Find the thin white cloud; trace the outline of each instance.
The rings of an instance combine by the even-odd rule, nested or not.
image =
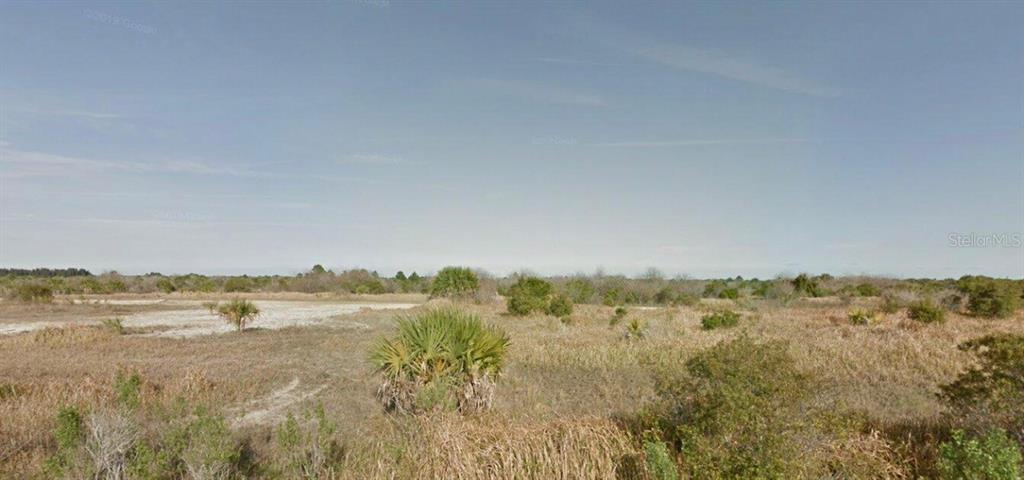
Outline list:
[[[619,66],[618,64],[588,60],[567,58],[545,57],[533,57],[528,60],[537,62],[573,65],[604,66]]]
[[[481,78],[469,80],[472,85],[487,89],[506,95],[515,96],[533,101],[544,103],[593,107],[603,107],[608,105],[605,99],[597,95],[585,93],[559,87],[514,80],[507,80]]]
[[[343,164],[383,165],[404,165],[413,163],[396,156],[371,153],[361,153],[357,154],[351,154],[339,159],[337,162]]]
[[[637,43],[626,49],[636,55],[672,68],[714,75],[758,86],[804,95],[820,97],[836,97],[842,94],[842,90],[808,79],[804,78],[777,67],[765,65],[743,59],[732,57],[724,53],[684,46],[647,43]]]
[[[803,138],[766,138],[762,139],[701,139],[679,140],[657,141],[633,141],[590,143],[586,145],[598,147],[629,148],[648,148],[671,147],[701,146],[756,145],[781,144],[799,144],[819,142],[820,140]]]

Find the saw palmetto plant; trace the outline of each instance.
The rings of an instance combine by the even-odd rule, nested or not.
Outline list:
[[[246,324],[260,315],[260,311],[258,307],[250,301],[242,299],[236,299],[216,306],[216,310],[217,314],[240,331],[244,329]]]
[[[394,337],[381,339],[371,352],[370,358],[381,377],[378,397],[388,411],[415,412],[446,406],[452,406],[463,412],[485,410],[491,407],[495,386],[500,374],[509,338],[505,332],[485,324],[475,315],[455,309],[436,309],[411,317],[403,317],[398,320],[398,333]]]

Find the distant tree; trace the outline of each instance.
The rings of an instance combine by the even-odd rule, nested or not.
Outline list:
[[[398,271],[395,277],[396,280],[400,282],[406,282],[408,279],[402,270]]]
[[[311,272],[313,274],[321,274],[326,273],[326,269],[321,265],[317,264],[312,267]]]

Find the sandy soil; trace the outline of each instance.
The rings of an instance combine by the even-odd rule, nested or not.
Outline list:
[[[121,317],[124,326],[130,329],[151,330],[145,335],[152,336],[182,338],[229,332],[234,328],[218,316],[209,312],[199,300],[158,299],[146,300],[121,300],[111,299],[103,301],[111,305],[127,305],[158,304],[166,309],[133,313]],[[317,325],[323,324],[331,327],[364,329],[369,327],[360,322],[339,318],[365,310],[401,310],[417,307],[420,303],[380,303],[368,302],[352,303],[313,301],[254,300],[261,312],[260,316],[248,324],[247,328],[274,330],[287,327]],[[0,335],[28,332],[48,327],[57,327],[72,324],[90,325],[101,323],[100,319],[84,318],[80,320],[65,320],[43,319],[33,321],[0,323]]]

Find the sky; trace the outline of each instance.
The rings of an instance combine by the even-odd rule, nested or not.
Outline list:
[[[312,266],[431,272],[449,264],[475,266],[499,274],[525,269],[544,274],[591,272],[634,274],[653,266],[670,275],[768,277],[802,272],[948,278],[967,274],[1024,277],[1024,2],[413,2],[362,0],[342,2],[0,2],[0,267],[75,267],[129,273],[290,274]]]

